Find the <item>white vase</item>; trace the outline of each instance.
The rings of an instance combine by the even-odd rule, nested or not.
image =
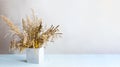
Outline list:
[[[26,51],[26,58],[28,63],[40,64],[44,63],[44,47],[40,47],[42,48],[33,49],[35,48],[27,48]]]

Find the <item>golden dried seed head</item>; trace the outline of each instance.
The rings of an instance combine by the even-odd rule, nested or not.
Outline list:
[[[18,35],[18,39],[13,38],[11,41],[10,46],[11,49],[17,49],[21,51],[22,51],[26,48],[41,48],[43,45],[49,41],[51,42],[51,41],[53,42],[54,40],[53,39],[58,36],[62,34],[63,33],[59,33],[59,28],[58,30],[59,25],[57,26],[50,25],[52,26],[48,28],[45,27],[47,26],[43,26],[42,21],[41,19],[38,19],[37,15],[36,17],[33,11],[33,15],[32,17],[34,18],[30,18],[28,15],[26,18],[27,19],[22,19],[22,26],[23,28],[21,32],[20,30],[17,26],[13,24],[13,22],[6,17],[5,16],[1,16],[2,20],[3,19],[13,32],[11,33],[14,33],[17,37]]]

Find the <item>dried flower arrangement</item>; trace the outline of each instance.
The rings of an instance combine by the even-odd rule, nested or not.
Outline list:
[[[38,18],[38,17],[34,15],[34,12],[32,17],[33,18],[31,18],[27,16],[26,19],[22,19],[22,28],[23,28],[21,32],[20,30],[17,26],[13,24],[13,22],[6,17],[5,16],[1,16],[1,17],[7,24],[10,28],[14,35],[13,34],[13,39],[12,39],[10,44],[10,48],[16,50],[16,49],[20,51],[20,52],[27,48],[39,48],[43,47],[44,44],[52,40],[52,42],[54,38],[62,34],[63,33],[59,33],[59,28],[58,30],[59,25],[57,26],[50,25],[52,26],[48,28],[43,27],[42,22],[42,20]],[[16,37],[17,35],[17,39]]]

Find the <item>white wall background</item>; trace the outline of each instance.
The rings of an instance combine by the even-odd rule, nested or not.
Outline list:
[[[24,15],[26,15],[30,14],[31,10],[30,11],[31,8],[35,9],[37,15],[38,15],[43,18],[44,22],[48,24],[53,24],[57,25],[60,24],[61,26],[60,28],[63,33],[63,37],[57,40],[56,41],[55,43],[51,43],[50,45],[46,47],[46,53],[53,53],[57,54],[61,53],[63,54],[67,54],[74,53],[72,54],[91,53],[120,53],[120,3],[119,5],[120,1],[118,0],[0,0],[0,15],[4,15],[8,17],[14,21],[16,25],[20,25],[21,18],[26,16]],[[4,39],[3,38],[3,37],[8,30],[8,29],[4,23],[0,20],[1,21],[0,26],[0,53],[8,53],[8,45],[10,38]]]

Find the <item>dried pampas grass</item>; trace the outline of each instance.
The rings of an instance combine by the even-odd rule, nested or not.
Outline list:
[[[17,49],[21,51],[22,51],[26,48],[39,48],[43,47],[44,44],[50,41],[54,41],[52,40],[63,33],[59,33],[59,28],[58,30],[59,25],[55,26],[51,25],[49,28],[45,29],[44,28],[46,27],[43,27],[42,21],[41,19],[37,19],[39,18],[33,14],[35,13],[33,13],[32,19],[28,16],[27,15],[26,19],[22,19],[22,28],[23,28],[21,32],[20,30],[17,26],[13,24],[13,22],[6,17],[5,16],[1,16],[1,17],[6,23],[10,28],[11,30],[14,34],[13,39],[12,39],[10,44],[10,48],[14,50],[15,48],[15,50]],[[15,37],[17,36],[18,38]]]

